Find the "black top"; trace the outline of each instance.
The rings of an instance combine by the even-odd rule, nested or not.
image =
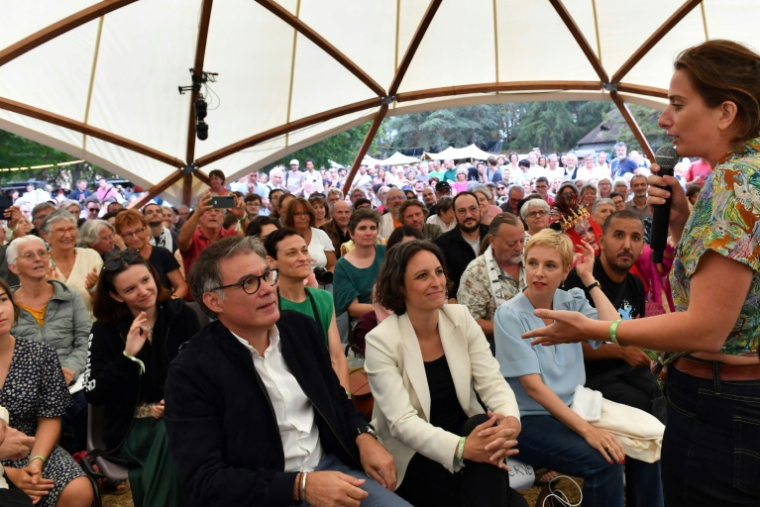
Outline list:
[[[594,276],[599,283],[603,292],[618,311],[622,320],[641,318],[645,317],[645,292],[642,280],[629,272],[622,283],[615,283],[606,275],[600,256],[596,256],[593,272]],[[626,362],[621,359],[611,359],[607,360],[584,361],[588,378],[598,374],[627,366]],[[577,287],[585,291],[585,286],[578,276],[574,267],[565,281],[565,290]],[[586,297],[591,305],[595,306],[592,297],[586,292]]]
[[[470,262],[476,258],[476,256],[471,246],[463,237],[458,224],[454,229],[439,236],[434,242],[441,249],[446,260],[448,277],[452,284],[452,288],[449,291],[449,297],[456,297],[462,275]],[[488,234],[488,226],[480,224],[480,242]]]
[[[179,269],[179,264],[175,257],[166,248],[153,246],[148,261],[156,270],[162,285],[171,292],[172,290],[172,286],[167,276],[167,273]]]
[[[432,362],[423,362],[430,391],[431,402],[430,411],[430,424],[452,433],[459,434],[463,424],[468,419],[458,400],[455,387],[445,354]]]

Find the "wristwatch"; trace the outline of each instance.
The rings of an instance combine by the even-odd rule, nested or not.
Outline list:
[[[368,425],[361,427],[357,428],[357,436],[359,436],[366,433],[377,439],[377,434],[374,428],[370,425]]]
[[[593,288],[598,287],[601,289],[600,283],[596,280],[594,282],[584,288],[588,292],[590,292]]]

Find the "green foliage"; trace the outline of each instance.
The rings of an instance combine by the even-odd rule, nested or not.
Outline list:
[[[306,148],[301,149],[282,158],[270,166],[283,165],[287,166],[291,159],[298,159],[301,163],[301,167],[304,167],[304,161],[309,158],[313,159],[316,168],[330,168],[329,160],[347,166],[352,164],[371,125],[371,121],[366,123],[330,137]],[[382,125],[369,151],[373,152],[377,150],[378,141],[382,138]]]
[[[657,124],[661,112],[656,110],[641,106],[635,105],[628,105],[629,108],[644,136],[647,140],[654,151],[661,146],[668,142],[668,137],[665,130]],[[640,151],[641,147],[622,116],[610,120],[620,125],[620,131],[619,140],[627,143],[629,151],[634,150]]]

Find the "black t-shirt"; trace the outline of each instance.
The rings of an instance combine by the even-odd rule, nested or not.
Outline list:
[[[162,285],[170,291],[172,290],[172,286],[167,276],[167,273],[179,269],[179,263],[167,249],[154,246],[149,257],[148,261],[156,270]]]
[[[431,402],[430,407],[430,424],[456,434],[460,431],[461,427],[467,419],[467,415],[463,410],[458,400],[455,387],[446,357],[445,354],[438,359],[430,362],[423,362],[430,391]]]
[[[602,290],[619,313],[622,320],[641,318],[645,317],[645,291],[643,283],[639,277],[628,273],[622,283],[615,283],[606,275],[600,256],[596,256],[593,272],[595,278],[600,284]],[[591,377],[610,370],[620,368],[628,364],[620,359],[611,359],[607,360],[584,361],[587,377]],[[565,282],[565,290],[576,287],[585,291],[585,287],[573,267]],[[595,306],[592,297],[586,292],[586,297],[591,305]]]

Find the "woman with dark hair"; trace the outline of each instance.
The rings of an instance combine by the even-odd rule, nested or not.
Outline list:
[[[525,500],[510,487],[505,458],[517,453],[514,448],[520,429],[519,415],[514,394],[502,376],[483,332],[463,305],[446,305],[447,283],[443,255],[435,244],[424,241],[411,241],[391,248],[378,278],[377,297],[380,304],[394,312],[367,335],[365,366],[375,401],[374,418],[377,422],[378,438],[394,456],[397,470],[398,495],[417,506],[476,506],[480,507],[527,506]],[[490,407],[487,414],[482,405]]]
[[[278,220],[269,216],[259,216],[250,223],[246,231],[246,236],[257,238],[263,244],[270,233],[282,228]]]
[[[68,506],[89,507],[93,497],[92,487],[81,469],[69,454],[57,445],[61,431],[61,419],[72,402],[64,378],[64,374],[55,349],[51,345],[14,337],[10,332],[20,314],[20,309],[14,301],[12,291],[5,281],[0,278],[0,376],[4,379],[0,394],[0,404],[8,409],[10,425],[14,428],[36,439],[30,453],[15,460],[7,459],[1,461],[6,475],[15,486],[30,496],[37,505],[47,507],[64,507]],[[47,256],[38,251],[31,261],[39,259],[46,265]]]
[[[308,201],[315,211],[315,227],[319,228],[329,223],[331,219],[329,206],[325,197],[321,195],[311,195]]]
[[[311,257],[312,269],[325,269],[333,273],[337,258],[332,241],[325,231],[317,228],[315,210],[305,198],[297,197],[290,202],[282,223],[285,228],[293,229],[305,239]]]
[[[225,196],[229,192],[224,185],[226,177],[222,171],[218,169],[215,169],[209,172],[210,192],[217,195],[221,196]]]
[[[153,266],[135,250],[126,250],[107,259],[98,281],[98,290],[94,310],[97,320],[92,326],[85,380],[86,398],[91,405],[104,406],[103,439],[108,453],[128,462],[129,477],[135,505],[184,506],[174,463],[169,454],[164,415],[164,386],[169,363],[178,353],[180,346],[199,331],[196,313],[180,299],[172,299],[168,290],[163,287]]]
[[[425,238],[419,230],[409,226],[403,225],[395,229],[390,235],[386,244],[386,251],[398,244],[409,241],[410,239],[425,240]]]
[[[702,157],[714,168],[691,212],[683,189],[674,176],[660,176],[658,164],[652,164],[648,204],[660,206],[669,195],[672,200],[669,219],[670,234],[677,247],[670,279],[677,311],[644,319],[598,322],[570,312],[542,310],[539,316],[551,325],[526,333],[524,337],[540,337],[533,343],[552,344],[579,341],[583,339],[607,339],[619,344],[650,348],[662,372],[669,404],[662,453],[662,475],[667,505],[700,506],[760,504],[760,412],[758,340],[760,320],[757,304],[760,293],[760,162],[760,55],[739,44],[723,40],[712,40],[683,51],[677,58],[668,93],[670,101],[658,121],[672,139],[679,157]]]

